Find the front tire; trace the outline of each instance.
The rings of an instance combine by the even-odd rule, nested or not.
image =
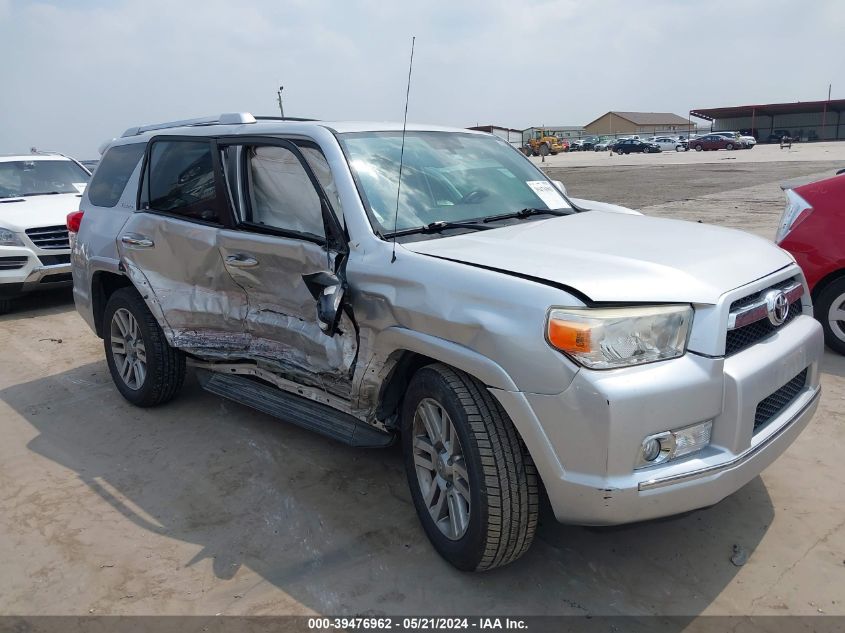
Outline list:
[[[12,304],[11,299],[4,298],[0,298],[0,315],[5,314],[11,311]]]
[[[538,477],[533,463],[507,414],[484,386],[469,375],[441,364],[433,364],[420,369],[414,376],[404,398],[402,410],[402,440],[406,472],[414,505],[427,536],[439,554],[458,569],[470,571],[483,571],[509,564],[524,554],[530,546],[536,529],[539,509]]]
[[[820,322],[823,328],[826,345],[836,352],[845,355],[845,278],[840,278],[825,287],[819,295],[814,305],[814,315]]]
[[[730,143],[728,143],[725,147],[726,150],[730,151],[734,149],[734,145]]]
[[[141,407],[150,407],[165,403],[173,399],[181,389],[185,374],[185,355],[180,351],[169,346],[163,332],[141,297],[134,288],[121,288],[111,295],[105,309],[104,320],[104,345],[108,366],[114,383],[121,395],[132,404]]]
[[[695,146],[695,150],[698,152],[702,151],[703,149],[702,144],[701,146],[700,144]]]

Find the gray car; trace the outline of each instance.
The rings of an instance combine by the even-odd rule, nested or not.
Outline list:
[[[83,199],[72,256],[75,301],[80,314],[103,341],[106,358],[118,392],[137,406],[161,405],[177,395],[190,364],[206,389],[353,446],[378,447],[401,441],[411,496],[425,531],[437,551],[459,569],[486,570],[512,562],[529,548],[537,525],[541,494],[547,494],[557,520],[603,526],[671,515],[714,504],[751,480],[787,448],[809,421],[818,403],[822,336],[801,271],[790,256],[768,241],[739,231],[645,216],[618,206],[574,199],[506,142],[488,134],[434,127],[302,121],[261,119],[242,113],[131,129],[108,145]]]

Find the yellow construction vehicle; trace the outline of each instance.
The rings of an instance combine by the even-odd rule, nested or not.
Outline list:
[[[526,156],[538,156],[555,155],[568,150],[569,142],[551,134],[546,130],[535,130],[533,138],[529,138],[522,148]]]

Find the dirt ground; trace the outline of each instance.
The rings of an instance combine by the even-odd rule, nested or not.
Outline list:
[[[816,417],[794,445],[758,478],[716,506],[680,517],[623,527],[596,529],[558,525],[546,509],[532,550],[514,565],[485,574],[460,573],[441,560],[428,544],[413,512],[397,448],[375,451],[350,449],[202,391],[191,375],[180,399],[155,411],[132,408],[112,388],[100,343],[75,313],[69,292],[25,299],[14,313],[0,317],[0,614],[502,614],[845,614],[845,433],[845,358],[827,351],[823,364],[823,397]],[[845,143],[832,153],[813,160],[749,160],[769,155],[755,148],[743,162],[723,161],[725,151],[702,158],[652,156],[588,165],[599,157],[558,157],[544,166],[576,196],[626,204],[653,214],[737,226],[771,238],[783,206],[779,182],[825,174],[845,165]],[[748,551],[748,562],[740,568],[729,561],[735,544]]]

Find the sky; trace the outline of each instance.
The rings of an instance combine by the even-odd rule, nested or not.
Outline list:
[[[673,112],[683,116],[692,108],[827,98],[828,84],[833,83],[833,98],[845,98],[845,8],[843,0],[447,0],[66,0],[44,1],[0,0],[0,153],[27,152],[31,146],[72,154],[81,159],[97,158],[99,145],[135,125],[233,112],[277,115],[276,90],[283,85],[285,115],[333,120],[402,120],[412,35],[416,42],[408,121],[461,127],[492,124],[521,129],[534,125],[583,125],[610,110]]]

